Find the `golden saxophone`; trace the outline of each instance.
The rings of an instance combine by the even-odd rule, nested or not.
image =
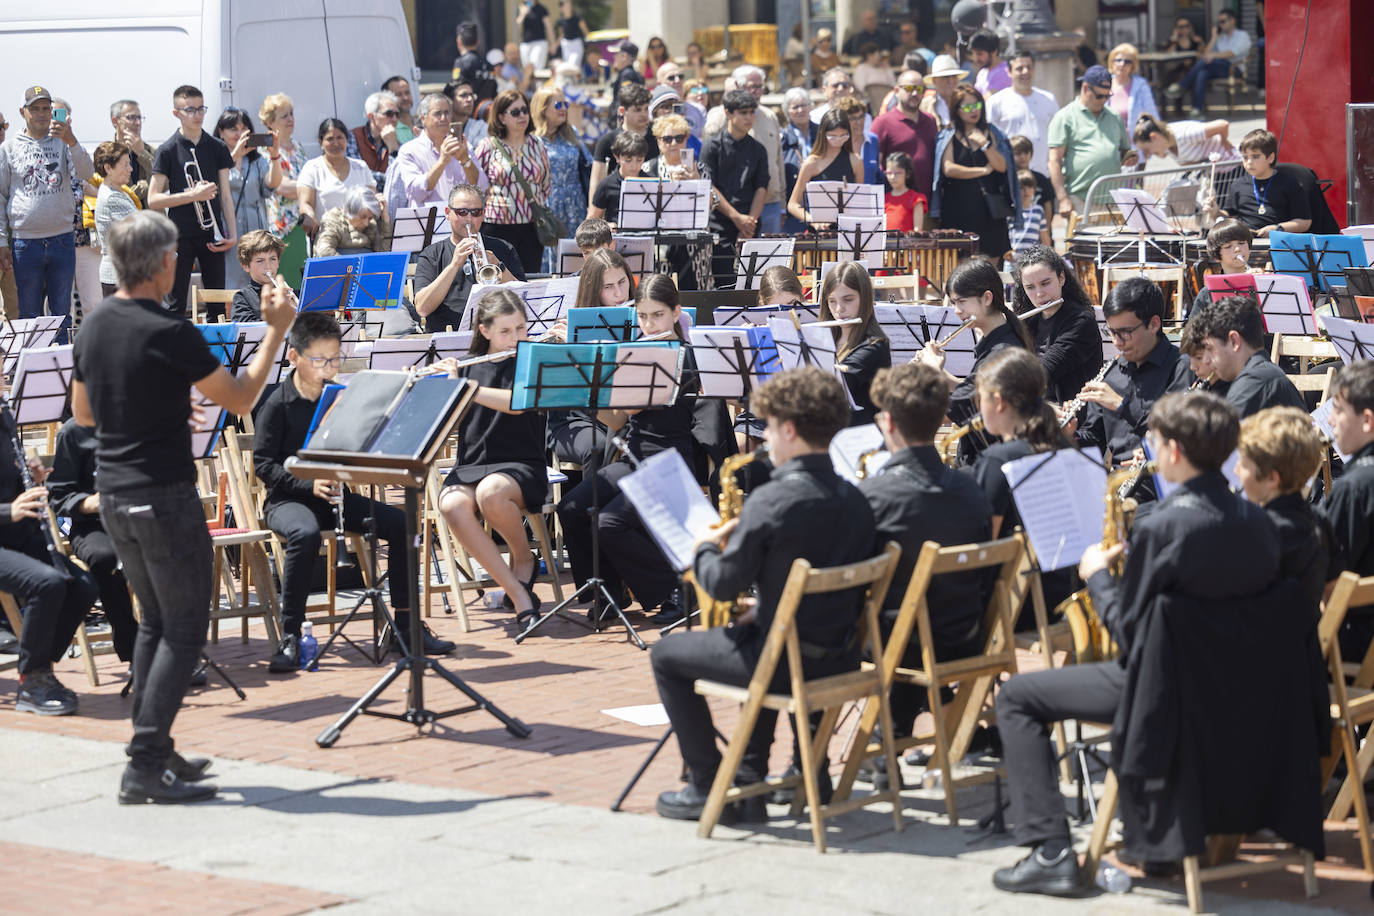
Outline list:
[[[856,476],[859,479],[866,479],[868,475],[868,464],[874,456],[886,449],[886,444],[873,447],[860,453],[857,459]]]
[[[744,466],[760,457],[766,456],[766,447],[761,447],[751,452],[728,456],[721,464],[719,477],[721,488],[718,503],[718,508],[722,523],[738,517],[742,508],[744,494],[737,481],[736,472]],[[737,613],[739,599],[716,599],[703,589],[689,570],[685,577],[690,579],[696,594],[702,624],[706,627],[726,626]]]
[[[981,415],[974,415],[967,424],[954,428],[940,443],[939,447],[942,461],[947,467],[957,467],[958,442],[968,434],[974,432],[980,432],[985,428]]]
[[[1110,660],[1119,653],[1119,647],[1101,621],[1088,590],[1086,586],[1075,592],[1058,605],[1055,613],[1062,614],[1070,626],[1077,662],[1084,663]],[[1123,494],[1129,492],[1144,474],[1155,470],[1155,463],[1150,461],[1133,468],[1121,468],[1109,474],[1106,489],[1102,544],[1105,549],[1124,543],[1127,527],[1126,501]],[[1119,576],[1124,566],[1124,557],[1118,556],[1109,569],[1114,576]]]

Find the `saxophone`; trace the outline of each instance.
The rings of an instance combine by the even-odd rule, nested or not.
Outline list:
[[[985,428],[981,415],[974,415],[966,425],[955,427],[940,443],[939,448],[942,461],[947,466],[952,468],[957,466],[958,460],[958,443],[965,436],[973,432],[980,432]]]
[[[722,523],[738,517],[742,508],[744,494],[737,481],[736,474],[739,469],[751,462],[767,454],[767,447],[760,447],[751,452],[731,455],[721,462],[719,478],[721,488],[718,503],[719,512]],[[726,626],[737,613],[738,599],[716,599],[704,589],[689,569],[683,578],[689,578],[695,591],[703,625],[707,627]]]
[[[861,480],[867,478],[869,474],[868,467],[869,462],[879,453],[886,449],[886,445],[882,444],[861,452],[857,458],[856,477]]]
[[[1056,613],[1062,615],[1070,625],[1076,658],[1079,664],[1110,660],[1119,653],[1119,648],[1101,620],[1086,586],[1072,594],[1057,606]],[[1122,468],[1112,472],[1107,478],[1103,531],[1101,543],[1105,549],[1124,543],[1127,526],[1127,512],[1123,496],[1144,474],[1153,469],[1154,462],[1148,462],[1134,468]],[[1124,568],[1124,557],[1118,556],[1109,569],[1114,576],[1119,576]]]

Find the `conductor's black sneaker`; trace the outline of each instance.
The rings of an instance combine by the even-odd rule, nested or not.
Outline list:
[[[269,673],[293,673],[299,669],[299,635],[288,633],[283,637],[277,651],[269,660]]]
[[[1036,893],[1065,897],[1076,897],[1085,895],[1090,889],[1082,879],[1077,858],[1071,847],[1065,846],[1055,858],[1046,860],[1038,847],[1012,867],[999,869],[994,874],[993,880],[994,886],[1001,890],[1016,893]]]
[[[16,701],[16,710],[44,716],[61,716],[75,714],[78,705],[76,696],[59,682],[51,670],[45,668],[22,676]]]
[[[192,784],[182,780],[170,769],[153,772],[145,772],[128,765],[122,774],[119,796],[119,804],[181,804],[211,799],[217,792],[217,787],[211,784],[199,783]]]

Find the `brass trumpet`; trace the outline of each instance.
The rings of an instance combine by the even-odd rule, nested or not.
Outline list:
[[[498,284],[502,270],[500,265],[491,263],[484,248],[480,235],[473,232],[470,225],[466,225],[467,238],[476,240],[476,247],[471,257],[476,266],[476,278],[478,283],[485,285]]]
[[[213,242],[217,244],[224,241],[218,222],[215,218],[213,209],[208,201],[195,200],[193,204],[199,226],[203,229],[211,230]],[[205,180],[194,147],[189,147],[190,160],[184,164],[183,170],[188,189],[192,188],[196,184]]]

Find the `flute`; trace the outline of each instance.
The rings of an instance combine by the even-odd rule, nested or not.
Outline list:
[[[1024,320],[1063,303],[1064,299],[1059,298],[1015,316]],[[936,342],[936,347],[943,348],[956,337],[973,325],[975,319],[968,319],[942,340]]]
[[[836,327],[863,324],[863,319],[858,316],[853,318],[811,322],[805,323],[811,327]]]

